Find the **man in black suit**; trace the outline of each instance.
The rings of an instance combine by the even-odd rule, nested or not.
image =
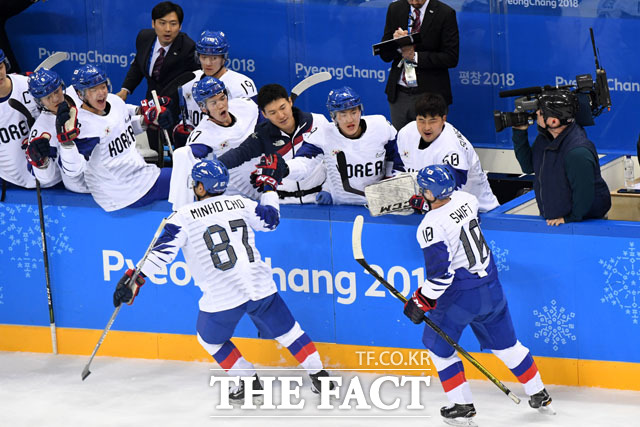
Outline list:
[[[420,43],[395,50],[382,51],[380,55],[385,62],[392,62],[390,73],[385,92],[389,101],[392,124],[399,130],[405,125],[415,119],[415,102],[422,93],[429,92],[441,94],[449,105],[453,102],[448,68],[457,67],[459,52],[459,36],[455,10],[438,0],[397,0],[390,4],[387,11],[384,33],[382,41],[386,41],[419,32],[421,39]],[[415,76],[411,74],[413,69]]]
[[[186,71],[193,71],[200,68],[195,56],[195,43],[189,36],[180,31],[184,16],[182,8],[178,5],[167,0],[156,5],[152,10],[152,29],[144,29],[139,32],[136,41],[136,55],[127,73],[121,90],[116,94],[124,100],[131,94],[145,77],[147,84],[146,99],[152,99],[151,90],[159,91],[175,78]],[[176,87],[171,93],[158,93],[158,95],[165,95],[173,99],[169,107],[175,120],[178,116],[179,106]],[[158,140],[157,131],[146,131],[151,145]]]

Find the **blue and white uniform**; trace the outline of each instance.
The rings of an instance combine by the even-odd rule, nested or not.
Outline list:
[[[398,132],[397,145],[400,156],[407,171],[418,171],[427,166],[441,164],[450,164],[456,171],[456,181],[461,189],[476,196],[480,204],[480,212],[486,212],[499,206],[499,202],[493,193],[486,175],[482,168],[479,158],[470,142],[453,126],[445,121],[444,129],[438,137],[424,148],[420,148],[421,137],[415,121],[409,123]]]
[[[421,288],[421,293],[437,303],[436,308],[429,312],[429,318],[457,343],[464,329],[470,325],[482,348],[492,350],[507,366],[523,385],[527,395],[535,394],[544,388],[539,372],[528,349],[517,340],[508,307],[491,251],[482,233],[478,220],[479,202],[473,195],[463,191],[454,191],[449,202],[427,212],[419,226],[416,235],[419,244],[423,251],[426,267],[426,279]],[[425,326],[422,339],[438,372],[444,390],[452,403],[465,404],[473,403],[470,389],[465,377],[462,363],[455,350],[430,328]]]
[[[394,174],[394,170],[403,171],[403,166],[397,151],[395,128],[381,115],[362,116],[360,124],[364,132],[357,138],[350,138],[343,136],[336,124],[325,121],[319,121],[318,130],[307,137],[293,159],[287,161],[290,170],[289,179],[300,180],[311,175],[321,162],[326,170],[327,179],[323,186],[323,191],[330,192],[334,204],[364,205],[367,201],[365,197],[345,191],[337,165],[336,154],[341,151],[345,153],[349,183],[354,189],[363,191],[366,186],[379,181]]]
[[[27,77],[15,74],[11,74],[6,77],[11,80],[12,90],[8,97],[0,100],[0,178],[15,185],[26,188],[36,188],[35,179],[31,172],[31,166],[27,161],[23,144],[29,137],[29,128],[26,117],[21,113],[9,105],[9,99],[13,99],[24,105],[34,118],[38,117],[40,113],[38,108],[28,89]],[[42,186],[52,186],[61,180],[58,176],[58,180]]]

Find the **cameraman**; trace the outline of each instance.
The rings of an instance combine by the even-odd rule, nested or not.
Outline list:
[[[565,88],[543,93],[539,98],[539,108],[537,114],[538,134],[531,147],[528,142],[527,125],[513,127],[513,137],[515,155],[524,173],[535,173],[534,189],[539,210],[550,226],[592,218],[603,218],[611,206],[610,192],[601,175],[598,154],[594,145],[587,137],[583,128],[575,121],[578,105],[576,96]]]

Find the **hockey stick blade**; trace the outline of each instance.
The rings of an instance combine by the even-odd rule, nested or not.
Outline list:
[[[355,218],[352,233],[352,247],[354,259],[371,275],[397,298],[404,303],[407,303],[407,298],[381,276],[369,265],[365,259],[362,248],[362,235],[364,220],[363,215],[359,215]],[[516,404],[520,403],[520,398],[511,391],[472,356],[454,341],[429,318],[425,314],[423,321],[473,365],[492,382]]]
[[[315,85],[328,80],[332,79],[332,75],[328,72],[324,72],[316,73],[306,78],[296,85],[291,91],[291,101],[295,103],[295,99],[299,96],[306,90]]]
[[[343,151],[339,151],[336,155],[337,165],[338,165],[338,169],[341,179],[342,184],[345,191],[354,194],[359,195],[364,197],[365,195],[364,191],[358,190],[353,188],[350,184],[348,176],[347,169],[346,157]]]
[[[50,69],[59,63],[67,59],[67,54],[64,52],[56,52],[47,58],[37,66],[34,72],[36,72],[43,68]]]

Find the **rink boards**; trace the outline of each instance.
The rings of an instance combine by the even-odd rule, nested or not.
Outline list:
[[[506,207],[482,217],[483,232],[494,254],[519,339],[532,350],[547,383],[640,389],[639,273],[634,264],[640,260],[640,228],[630,222],[594,221],[551,228],[536,217],[504,214]],[[272,265],[276,284],[298,321],[317,344],[327,365],[334,368],[363,369],[430,368],[413,353],[421,347],[422,327],[413,325],[402,315],[402,305],[370,277],[353,259],[351,252],[351,229],[354,216],[364,214],[363,250],[369,263],[378,267],[388,280],[406,295],[424,278],[424,261],[414,236],[419,216],[371,218],[363,207],[282,206],[282,223],[274,233],[259,233],[256,239],[263,258]],[[140,259],[162,217],[171,210],[167,203],[159,202],[144,210],[126,209],[116,213],[104,213],[88,196],[47,189],[44,194],[47,238],[55,316],[61,353],[90,354],[113,309],[111,298],[115,284],[126,268]],[[49,320],[35,191],[10,189],[0,211],[0,350],[51,352]],[[165,273],[147,281],[134,305],[122,309],[99,355],[205,361],[208,355],[199,347],[194,336],[199,290],[193,283],[181,254]],[[260,340],[250,320],[244,318],[236,330],[240,349],[257,362],[272,365],[295,365],[293,359],[271,341]],[[491,354],[474,353],[505,380],[514,380]],[[459,343],[470,352],[481,352],[475,338],[467,331]],[[480,378],[473,369],[466,370],[469,377]]]

